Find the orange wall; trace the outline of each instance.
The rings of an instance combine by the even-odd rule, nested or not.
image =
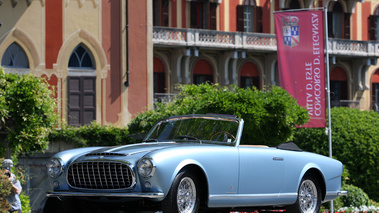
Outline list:
[[[228,30],[234,32],[237,31],[237,6],[239,2],[237,1],[230,1],[229,9],[228,13],[229,11],[229,23],[230,29]]]
[[[106,101],[106,122],[114,123],[118,121],[119,119],[117,115],[121,112],[121,94],[122,86],[121,76],[122,78],[121,69],[121,32],[120,28],[121,24],[121,10],[120,12],[121,2],[119,1],[102,1],[102,44],[106,54],[107,59],[110,64],[111,70],[108,70],[108,73],[106,81],[106,93],[105,97]],[[103,105],[103,100],[101,102]]]
[[[46,20],[46,44],[45,48],[46,54],[46,69],[53,69],[53,64],[57,62],[57,58],[58,54],[63,42],[62,33],[62,4],[63,6],[62,0],[46,0],[45,4]]]
[[[360,3],[362,4],[362,36],[362,40],[369,40],[369,19],[368,21],[371,11],[371,3],[369,2]]]
[[[271,6],[270,1],[262,0],[260,2],[260,6],[262,6],[262,11],[263,15],[262,19],[263,23],[262,22],[263,28],[263,33],[271,33],[271,17],[270,12]],[[277,2],[276,0],[275,2]]]
[[[140,3],[136,4],[129,0],[129,17],[139,17],[137,18],[129,18],[129,57],[130,85],[128,89],[128,107],[129,111],[133,116],[137,115],[141,111],[145,110],[148,105],[148,91],[147,58],[147,14],[147,1],[137,1]]]

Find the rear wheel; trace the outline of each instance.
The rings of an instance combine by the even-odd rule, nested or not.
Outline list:
[[[200,199],[200,194],[198,186],[198,182],[196,177],[188,171],[184,170],[179,173],[174,180],[174,181],[167,196],[164,200],[162,204],[162,209],[164,213],[197,213],[199,209]]]
[[[321,192],[318,180],[311,176],[305,176],[302,180],[298,190],[298,194],[296,203],[292,205],[287,208],[287,211],[292,213],[318,213],[320,209],[321,201]]]

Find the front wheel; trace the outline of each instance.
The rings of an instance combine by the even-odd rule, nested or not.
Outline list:
[[[164,200],[162,204],[162,209],[164,213],[197,213],[199,208],[200,200],[200,194],[198,186],[198,182],[196,177],[190,173],[186,171],[181,171],[175,178],[173,183],[167,196]]]
[[[298,192],[297,199],[296,203],[295,203],[287,208],[287,211],[292,213],[317,213],[320,211],[321,199],[321,192],[318,180],[311,176],[306,176],[302,179]]]

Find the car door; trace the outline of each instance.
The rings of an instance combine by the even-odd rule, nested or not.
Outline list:
[[[240,167],[239,172],[239,187],[238,192],[239,196],[247,206],[256,204],[263,205],[272,205],[276,203],[283,184],[283,176],[285,168],[285,159],[281,151],[274,148],[251,146],[242,146],[239,146]]]

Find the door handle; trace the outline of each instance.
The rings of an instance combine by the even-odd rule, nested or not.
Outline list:
[[[273,160],[276,161],[284,161],[284,158],[282,157],[273,157]]]

